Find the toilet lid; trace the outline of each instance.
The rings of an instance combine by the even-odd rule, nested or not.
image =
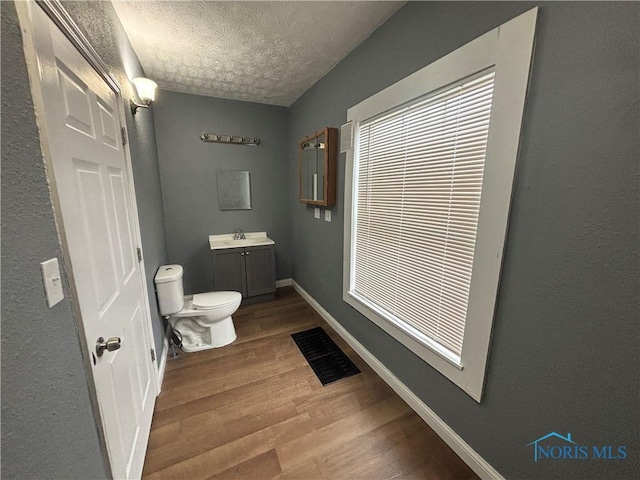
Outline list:
[[[231,303],[237,302],[241,297],[240,293],[232,291],[219,291],[217,292],[210,292],[195,294],[193,296],[193,305],[194,309],[204,310],[208,310],[220,307],[224,307]]]

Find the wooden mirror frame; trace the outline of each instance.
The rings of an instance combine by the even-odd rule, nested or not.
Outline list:
[[[299,191],[299,199],[301,203],[321,207],[330,207],[336,204],[336,178],[337,156],[337,128],[326,127],[307,136],[300,140],[298,148]],[[304,150],[303,145],[324,135],[325,139],[325,144],[323,165],[324,169],[324,178],[322,192],[323,193],[322,200],[316,200],[304,198],[303,189],[303,172]]]

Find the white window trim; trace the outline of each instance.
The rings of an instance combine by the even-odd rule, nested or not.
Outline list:
[[[361,122],[491,67],[495,67],[495,85],[476,242],[466,325],[460,366],[446,359],[443,355],[415,340],[358,299],[349,291],[352,284],[352,231],[355,226],[352,221],[355,187],[354,164],[358,148],[357,142],[346,156],[343,300],[349,304],[461,388],[477,401],[481,401],[503,253],[524,108],[534,47],[535,29],[538,11],[536,7],[476,39],[347,110],[347,120],[352,122],[356,133]]]

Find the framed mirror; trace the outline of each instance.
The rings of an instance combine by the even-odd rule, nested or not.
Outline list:
[[[249,171],[217,171],[218,195],[219,210],[251,210],[251,199],[250,176]]]
[[[301,203],[318,206],[334,206],[336,198],[336,172],[337,150],[337,128],[326,127],[303,138],[299,143],[299,197]]]

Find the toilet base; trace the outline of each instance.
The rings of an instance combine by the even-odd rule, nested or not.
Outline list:
[[[215,348],[219,348],[231,344],[237,337],[232,318],[233,317],[229,316],[223,319],[204,326],[188,318],[170,318],[172,327],[182,335],[182,350],[186,352],[195,352]]]

